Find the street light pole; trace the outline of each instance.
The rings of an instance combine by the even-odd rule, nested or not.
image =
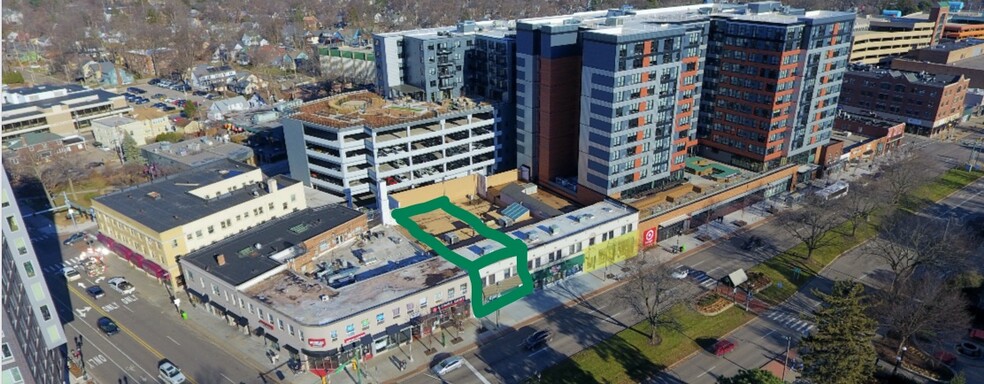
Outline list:
[[[782,381],[785,382],[785,376],[786,372],[789,362],[789,352],[790,348],[791,338],[787,336],[784,336],[787,342],[784,360],[784,363],[781,378]]]
[[[895,377],[900,366],[904,358],[905,352],[907,351],[907,347],[903,346],[900,353],[896,358],[896,363],[893,369],[892,376]]]

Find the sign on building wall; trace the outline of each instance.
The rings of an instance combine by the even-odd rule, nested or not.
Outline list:
[[[656,241],[657,235],[656,228],[650,228],[644,232],[643,239],[644,241],[642,246],[647,247],[654,245]]]

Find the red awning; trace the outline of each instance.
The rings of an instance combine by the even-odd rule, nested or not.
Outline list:
[[[107,236],[101,233],[97,233],[97,240],[98,240],[109,248],[111,249],[117,244],[114,240]]]
[[[138,253],[134,252],[131,251],[128,257],[126,257],[133,265],[142,268],[143,263],[145,259],[143,256]]]
[[[154,262],[150,260],[145,259],[143,262],[142,267],[144,270],[150,273],[158,278],[164,278],[168,274],[165,269]]]

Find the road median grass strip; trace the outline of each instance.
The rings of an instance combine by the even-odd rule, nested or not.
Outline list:
[[[648,324],[639,323],[618,333],[607,340],[574,355],[570,358],[544,371],[541,380],[547,383],[634,383],[642,381],[701,348],[707,348],[718,338],[752,319],[753,315],[735,307],[715,316],[704,316],[681,304],[674,307],[672,311],[682,325],[682,330],[665,329],[661,332],[662,342],[654,346],[648,344]]]

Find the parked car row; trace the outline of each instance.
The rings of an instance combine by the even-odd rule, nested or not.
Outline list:
[[[148,84],[181,92],[186,92],[191,91],[191,87],[182,80],[168,80],[155,78],[149,81]]]
[[[123,94],[126,100],[129,102],[136,104],[144,104],[149,102],[150,100],[147,98],[128,92],[127,92]]]

